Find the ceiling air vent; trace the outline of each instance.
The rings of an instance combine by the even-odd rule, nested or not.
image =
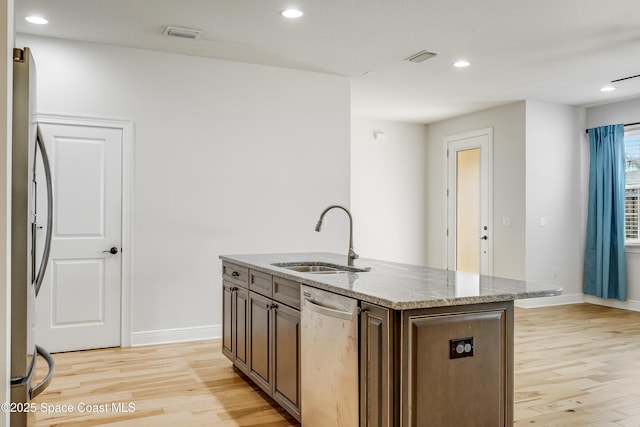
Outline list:
[[[171,26],[167,26],[163,33],[166,36],[181,38],[195,40],[200,38],[204,33],[204,31],[196,29],[183,27]]]
[[[425,61],[436,56],[438,54],[436,53],[431,52],[424,50],[423,50],[408,57],[403,60],[416,63],[420,63]]]

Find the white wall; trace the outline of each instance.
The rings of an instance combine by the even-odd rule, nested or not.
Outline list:
[[[0,5],[0,57],[5,58],[0,70],[0,129],[4,129],[0,134],[0,368],[0,402],[10,402],[10,322],[11,318],[10,253],[10,202],[11,174],[10,170],[12,127],[12,76],[13,64],[11,59],[14,45],[14,0],[1,0]],[[9,426],[9,413],[4,411],[0,413],[0,427]]]
[[[493,127],[493,221],[494,225],[493,236],[494,240],[493,273],[497,276],[519,279],[525,279],[525,105],[523,101],[427,125],[427,144],[426,167],[429,177],[426,190],[427,206],[426,242],[427,246],[426,264],[431,267],[446,268],[445,245],[445,231],[446,223],[443,190],[445,186],[443,141],[445,137],[489,127]],[[510,227],[502,227],[502,220],[505,216],[510,218]]]
[[[634,123],[640,121],[640,98],[588,108],[586,115],[587,128],[618,123]],[[628,288],[627,293],[628,303],[617,306],[629,307],[640,311],[640,248],[627,247],[627,284]],[[592,302],[604,303],[603,299]],[[586,166],[588,169],[588,162]]]
[[[581,108],[531,101],[526,101],[526,280],[563,286],[563,297],[580,300],[582,295],[584,240],[586,225],[586,197],[588,173],[584,166],[584,159],[588,159],[588,148],[585,136],[585,110]],[[542,227],[540,223],[543,218],[547,225]]]
[[[338,220],[320,234],[313,229],[322,208],[333,203],[349,205],[350,155],[350,97],[348,80],[343,77],[187,56],[19,35],[19,42],[32,48],[38,71],[38,112],[134,120],[135,130],[135,170],[133,242],[132,313],[133,343],[153,341],[154,333],[184,328],[197,331],[204,327],[205,335],[220,334],[221,306],[220,254],[266,252],[332,251],[346,253],[347,221]]]
[[[603,105],[587,108],[586,115],[586,124],[587,128],[591,128],[605,125],[621,123],[634,123],[640,121],[640,98],[637,98],[629,100]]]
[[[426,129],[424,125],[385,121],[353,119],[351,125],[351,208],[354,219],[354,243],[356,251],[363,257],[367,257],[420,265],[426,265],[426,242],[428,238],[425,232],[427,205],[425,194],[430,172],[428,168],[424,167],[426,156]],[[374,141],[373,135],[374,131],[383,132],[387,138],[382,142]]]

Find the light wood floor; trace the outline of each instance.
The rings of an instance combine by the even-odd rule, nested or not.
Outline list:
[[[515,425],[558,426],[640,427],[640,313],[585,304],[515,311]]]
[[[220,344],[217,340],[192,343],[56,354],[56,375],[50,387],[34,401],[39,409],[30,419],[31,426],[215,426],[299,426],[296,422],[253,385],[242,377],[220,353]],[[515,340],[515,426],[640,426],[640,313],[583,304],[535,309],[516,309]],[[113,412],[112,404],[135,405],[135,413]],[[95,410],[108,409],[107,413],[80,413],[81,408],[90,405],[98,405]],[[64,413],[63,408],[53,405],[70,405],[73,413]],[[41,410],[44,403],[54,412],[47,414]]]

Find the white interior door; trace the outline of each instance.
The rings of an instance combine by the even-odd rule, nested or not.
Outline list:
[[[40,125],[50,159],[54,194],[53,232],[50,262],[41,291],[37,299],[37,340],[40,345],[52,352],[121,346],[121,288],[122,202],[122,161],[123,135],[121,129],[44,123]]]
[[[453,270],[486,275],[492,274],[492,257],[491,182],[491,157],[492,133],[490,128],[445,138],[447,181],[446,199],[447,213],[447,225],[446,240],[448,269]]]

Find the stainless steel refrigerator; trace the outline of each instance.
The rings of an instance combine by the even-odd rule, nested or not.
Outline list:
[[[15,427],[27,426],[27,404],[47,387],[51,381],[54,368],[53,359],[45,350],[36,345],[35,328],[35,302],[47,267],[50,250],[53,219],[53,196],[50,170],[47,154],[35,118],[35,64],[29,48],[14,49],[13,84],[13,108],[11,224],[11,311],[11,387],[12,411],[10,417],[10,426]],[[38,355],[50,366],[47,375],[37,384],[33,384],[35,368]],[[37,194],[44,190],[47,195],[47,206],[37,206]],[[40,182],[40,169],[44,175],[44,182]]]

